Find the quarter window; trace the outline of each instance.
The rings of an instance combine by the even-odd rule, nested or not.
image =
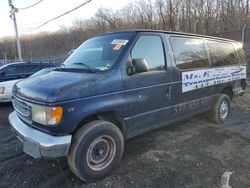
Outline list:
[[[41,68],[41,66],[39,65],[26,65],[25,68],[25,73],[34,73],[40,70]]]
[[[207,40],[207,43],[209,50],[212,63],[213,66],[219,66],[236,64],[238,63],[237,60],[237,56],[235,52],[234,48],[232,44],[228,42],[222,42],[210,40]]]
[[[171,37],[170,40],[172,47],[176,63],[177,68],[182,69],[189,69],[198,68],[209,67],[209,62],[207,56],[206,47],[203,40],[201,39],[196,38],[180,37]]]
[[[239,55],[240,64],[246,64],[247,61],[246,58],[243,48],[237,50]]]
[[[164,69],[165,65],[165,59],[162,41],[160,37],[158,36],[141,36],[136,43],[132,51],[131,56],[132,54],[132,59],[143,58],[147,61],[148,66],[149,70],[160,70]]]
[[[234,45],[239,57],[239,63],[242,64],[246,64],[247,60],[246,59],[245,52],[244,52],[242,43],[234,43]]]

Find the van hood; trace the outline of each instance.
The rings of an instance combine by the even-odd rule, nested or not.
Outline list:
[[[53,71],[43,75],[35,77],[31,77],[23,80],[15,84],[13,88],[13,94],[21,97],[41,102],[47,103],[65,101],[85,97],[93,95],[100,94],[103,92],[109,92],[106,86],[106,91],[104,88],[109,78],[107,73],[98,73],[92,74],[94,73],[73,72],[57,71]]]

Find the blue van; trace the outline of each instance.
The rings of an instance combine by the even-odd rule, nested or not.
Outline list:
[[[12,80],[23,79],[28,77],[44,68],[54,67],[58,66],[57,64],[53,63],[46,63],[24,62],[20,62],[16,63],[11,63],[1,66],[0,67],[0,82],[8,81]]]
[[[9,121],[13,131],[23,144],[23,151],[34,158],[67,156],[70,169],[83,181],[95,181],[108,175],[119,166],[124,150],[124,140],[149,131],[197,114],[207,112],[216,123],[223,123],[228,118],[230,110],[230,103],[232,99],[243,94],[246,88],[246,59],[240,42],[219,38],[190,34],[150,30],[132,30],[120,32],[109,33],[89,39],[77,48],[61,66],[46,74],[18,82],[13,89],[13,105],[16,110],[9,115]]]

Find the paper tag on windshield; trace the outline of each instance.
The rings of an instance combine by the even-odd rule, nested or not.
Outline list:
[[[122,45],[120,44],[116,44],[114,48],[112,49],[115,51],[119,51],[121,49]]]
[[[118,39],[114,39],[111,43],[111,44],[116,45],[122,45],[123,46],[127,44],[129,40]]]

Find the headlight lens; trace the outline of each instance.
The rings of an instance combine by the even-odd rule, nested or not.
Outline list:
[[[0,87],[0,94],[4,94],[5,90],[5,87]]]
[[[54,126],[60,123],[62,117],[63,111],[62,107],[46,107],[37,105],[33,105],[35,106],[32,106],[32,119],[33,121],[41,124],[50,126]]]

